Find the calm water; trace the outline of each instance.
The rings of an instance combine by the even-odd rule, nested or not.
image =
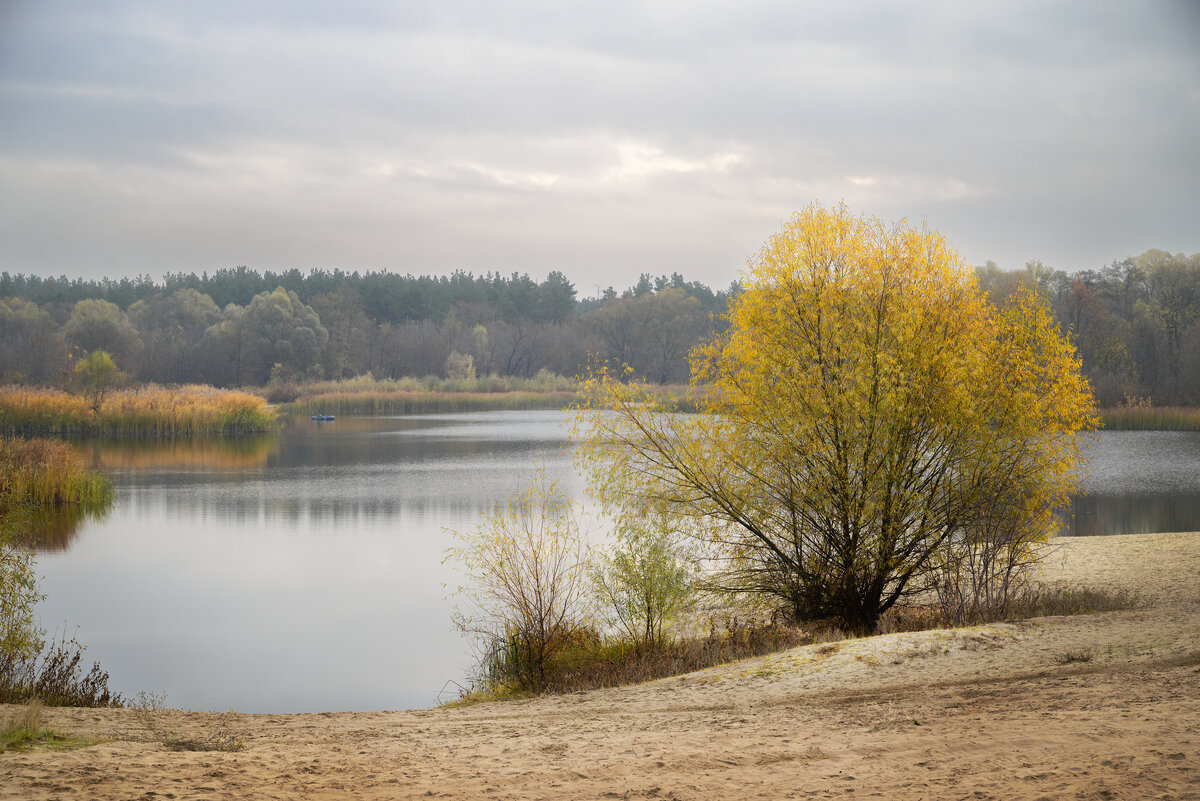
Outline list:
[[[1074,500],[1065,533],[1081,536],[1182,531],[1200,531],[1200,432],[1165,432],[1135,431],[1103,433],[1088,453],[1090,473],[1084,483],[1085,494]]]
[[[430,706],[448,678],[462,681],[472,661],[468,644],[450,627],[446,584],[454,585],[455,573],[441,562],[449,540],[445,528],[468,530],[538,462],[574,493],[583,493],[566,453],[566,420],[561,412],[501,413],[393,418],[347,418],[331,424],[300,424],[277,438],[227,444],[203,443],[199,457],[190,447],[93,447],[118,489],[113,509],[104,521],[84,524],[70,540],[40,555],[43,624],[51,629],[67,620],[121,692],[166,691],[170,705],[200,710],[281,711],[368,710]]]
[[[345,418],[330,424],[299,424],[277,437],[218,442],[91,444],[92,458],[113,476],[117,489],[113,510],[104,521],[58,525],[40,559],[43,622],[50,630],[68,623],[112,677],[111,687],[127,694],[165,690],[170,706],[202,710],[279,711],[373,710],[430,706],[448,679],[463,680],[473,661],[469,646],[450,626],[446,584],[454,584],[454,571],[441,563],[449,529],[469,529],[516,485],[519,475],[540,462],[577,497],[584,491],[566,452],[566,417],[560,412],[499,412],[393,418]],[[1106,434],[1093,449],[1089,495],[1075,502],[1071,532],[1081,535],[1200,529],[1200,434],[1132,432]]]

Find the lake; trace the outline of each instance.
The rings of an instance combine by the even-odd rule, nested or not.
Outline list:
[[[469,644],[449,625],[455,572],[441,561],[452,530],[469,530],[538,463],[578,499],[584,491],[567,451],[567,420],[563,412],[528,411],[345,419],[327,424],[302,422],[276,436],[218,441],[87,443],[85,449],[113,477],[117,497],[105,519],[56,527],[37,561],[47,599],[40,607],[42,622],[51,631],[68,625],[111,676],[110,687],[123,693],[166,692],[168,705],[186,709],[248,712],[361,711],[432,706],[449,680],[463,682],[474,660]],[[1097,534],[1200,529],[1200,433],[1116,432],[1103,435],[1092,450],[1088,495],[1074,502],[1069,533]]]

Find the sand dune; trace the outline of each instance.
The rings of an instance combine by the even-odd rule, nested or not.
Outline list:
[[[247,746],[238,752],[173,751],[147,737],[133,710],[49,710],[49,723],[59,731],[111,740],[67,753],[38,750],[0,754],[0,797],[30,799],[486,798],[503,799],[615,798],[1200,799],[1200,533],[1061,540],[1063,548],[1047,570],[1046,579],[1132,589],[1155,601],[1146,609],[954,630],[896,634],[803,648],[640,686],[461,709],[353,714],[215,716],[177,712],[160,712],[160,725],[176,737],[203,739],[225,725]]]

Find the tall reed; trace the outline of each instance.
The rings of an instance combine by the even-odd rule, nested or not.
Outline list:
[[[466,378],[443,378],[435,376],[378,379],[369,374],[346,379],[298,383],[294,381],[272,381],[265,389],[266,396],[271,402],[286,403],[324,397],[380,395],[489,394],[573,394],[577,389],[577,381],[543,369],[531,378],[491,375]]]
[[[55,440],[38,439],[0,438],[0,512],[8,512],[16,507],[78,505],[84,508],[101,508],[107,504],[111,496],[111,485],[103,475],[85,469],[81,455],[67,444]]]
[[[379,415],[422,414],[479,411],[540,409],[564,409],[579,400],[579,396],[572,392],[514,392],[492,393],[462,392],[392,392],[370,391],[361,392],[325,393],[304,397],[281,407],[281,412],[296,415],[310,415],[319,413],[339,415]]]
[[[1139,405],[1130,405],[1101,410],[1102,428],[1109,430],[1156,430],[1179,431],[1200,431],[1200,408],[1188,407],[1158,407]]]
[[[532,378],[493,375],[467,379],[445,379],[431,376],[423,378],[375,379],[370,374],[349,379],[302,384],[278,384],[266,387],[268,398],[282,402],[281,413],[293,415],[331,414],[336,415],[368,415],[419,414],[501,410],[564,409],[579,405],[586,387],[575,380],[542,370]],[[691,388],[686,385],[665,385],[658,388],[661,393],[671,398],[680,411],[695,411],[698,407]]]
[[[175,389],[152,386],[115,393],[105,399],[98,413],[92,411],[82,398],[61,391],[8,386],[0,390],[0,434],[95,434],[113,436],[174,436],[183,435],[253,433],[273,430],[277,424],[276,417],[263,398],[248,393],[220,390],[204,386],[187,386]]]

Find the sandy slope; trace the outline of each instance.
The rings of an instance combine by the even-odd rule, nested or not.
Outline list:
[[[805,648],[641,686],[458,710],[352,714],[235,716],[229,723],[249,747],[239,752],[174,752],[146,739],[131,710],[53,710],[50,723],[59,731],[116,739],[72,752],[30,751],[0,755],[0,797],[36,799],[227,798],[741,798],[1200,799],[1200,533],[1067,540],[1046,578],[1131,588],[1156,599],[1152,609],[948,631],[901,634]],[[220,723],[214,716],[168,712],[160,722],[177,737],[202,737]],[[1090,662],[1063,662],[1068,654],[1091,649]]]

